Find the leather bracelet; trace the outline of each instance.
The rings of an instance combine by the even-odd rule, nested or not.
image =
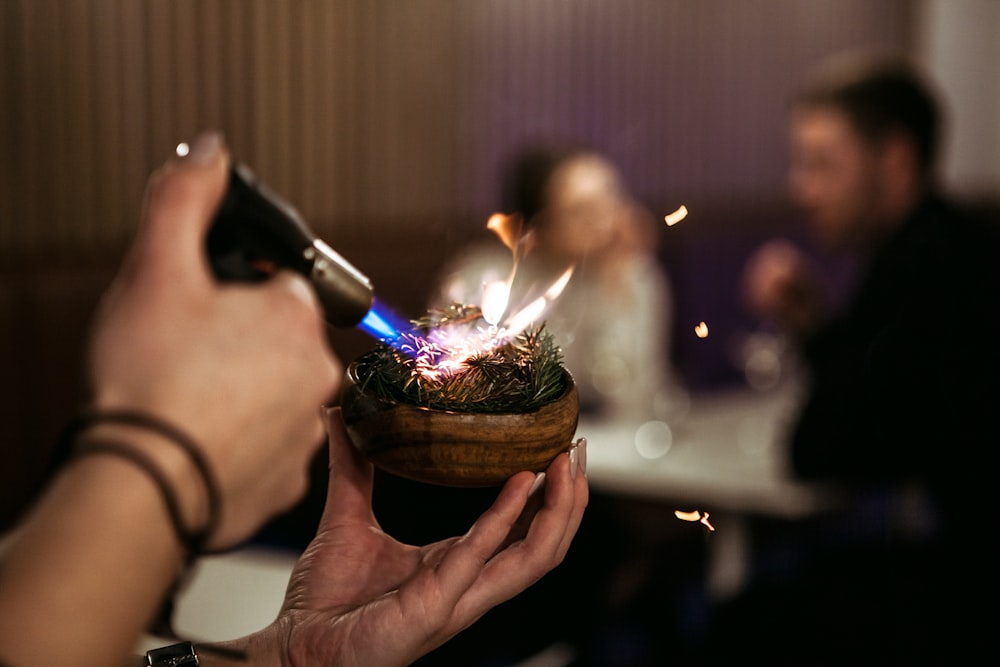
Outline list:
[[[189,533],[183,523],[179,505],[169,482],[153,460],[138,448],[111,440],[84,439],[78,443],[73,453],[77,456],[99,455],[103,454],[121,457],[143,470],[156,485],[164,501],[177,538],[186,550],[185,563],[174,580],[168,593],[163,599],[157,612],[151,622],[150,630],[163,636],[176,637],[173,627],[174,598],[184,584],[188,567],[195,556],[203,541],[203,536],[199,533]]]
[[[72,455],[77,438],[86,430],[100,423],[116,423],[144,429],[154,432],[179,447],[189,458],[202,479],[208,503],[208,517],[203,528],[194,532],[183,527],[178,508],[176,516],[171,512],[179,536],[188,551],[188,557],[192,558],[205,552],[205,546],[215,532],[221,515],[221,492],[204,455],[195,441],[177,427],[153,415],[133,410],[121,410],[101,411],[89,409],[80,412],[61,434],[56,446],[57,454]],[[140,464],[137,456],[126,454],[119,445],[114,452],[127,457],[148,471],[156,467],[150,460]],[[165,481],[160,487],[166,497],[174,498],[172,494],[165,491]]]

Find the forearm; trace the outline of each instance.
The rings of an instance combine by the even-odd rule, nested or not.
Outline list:
[[[183,551],[175,535],[158,489],[143,471],[126,460],[107,456],[89,456],[72,462],[57,478],[0,560],[0,641],[5,659],[16,665],[54,664],[97,665],[116,664],[133,649],[133,645],[153,615],[183,562]]]

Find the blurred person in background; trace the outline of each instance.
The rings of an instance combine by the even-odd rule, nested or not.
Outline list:
[[[518,262],[511,290],[511,311],[556,281],[570,267],[574,272],[565,288],[542,318],[564,355],[565,364],[579,387],[582,412],[608,419],[642,420],[667,416],[672,408],[685,404],[686,394],[675,378],[670,356],[673,307],[670,283],[656,256],[658,221],[629,194],[619,169],[602,154],[586,148],[538,146],[519,152],[505,169],[503,197],[505,212],[523,219],[525,255]],[[454,302],[479,304],[482,300],[483,284],[509,278],[513,257],[499,240],[465,251],[444,272],[433,305],[441,306]]]
[[[819,69],[793,99],[790,110],[791,194],[806,214],[812,232],[824,246],[855,254],[859,270],[848,304],[834,312],[811,259],[788,241],[766,243],[747,263],[744,286],[747,302],[760,317],[781,327],[797,340],[809,371],[809,389],[791,436],[791,467],[800,479],[835,482],[849,491],[845,507],[808,530],[805,549],[791,558],[786,551],[776,581],[766,579],[719,613],[719,634],[710,647],[727,658],[757,654],[787,657],[789,664],[839,664],[857,658],[914,664],[945,664],[984,645],[977,590],[996,577],[982,531],[996,513],[992,470],[983,463],[996,444],[994,407],[1000,395],[1000,248],[996,224],[975,219],[943,195],[936,180],[942,118],[938,99],[918,69],[895,55],[855,54],[840,55]]]

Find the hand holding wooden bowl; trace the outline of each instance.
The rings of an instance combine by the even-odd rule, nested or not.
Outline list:
[[[570,446],[578,421],[578,392],[571,375],[564,371],[565,389],[557,399],[530,412],[518,413],[476,413],[431,409],[384,398],[364,388],[364,378],[359,377],[358,362],[348,366],[341,402],[343,419],[353,444],[377,466],[392,474],[420,482],[455,487],[478,487],[498,485],[520,471],[544,471],[555,457]]]

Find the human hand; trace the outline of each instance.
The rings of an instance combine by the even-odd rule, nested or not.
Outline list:
[[[525,471],[512,477],[501,490],[497,500],[466,534],[422,547],[401,544],[380,529],[371,509],[373,474],[371,465],[350,445],[337,408],[328,413],[331,473],[327,502],[318,533],[294,569],[282,611],[275,623],[249,641],[251,659],[263,652],[280,664],[326,664],[370,666],[406,665],[445,642],[491,608],[521,592],[562,561],[580,523],[589,496],[584,473],[585,445],[557,457],[544,475],[544,486],[535,486],[536,476]]]
[[[334,394],[343,370],[329,349],[318,302],[303,278],[284,272],[260,284],[219,284],[210,272],[205,250],[205,236],[227,185],[229,158],[219,135],[206,134],[195,140],[189,157],[171,160],[150,178],[141,225],[121,271],[103,299],[95,321],[88,355],[93,407],[98,410],[124,409],[145,412],[171,423],[190,435],[202,448],[222,492],[222,517],[208,548],[228,547],[247,537],[267,518],[292,504],[306,489],[308,460],[324,437],[320,408]],[[146,450],[167,470],[180,497],[189,526],[203,526],[206,509],[205,496],[182,477],[191,471],[182,453],[136,428],[105,425],[94,427]]]
[[[778,239],[767,242],[756,251],[746,263],[742,278],[744,294],[748,306],[757,316],[770,321],[800,338],[806,338],[817,329],[826,317],[827,301],[814,266],[807,256],[788,241]]]

